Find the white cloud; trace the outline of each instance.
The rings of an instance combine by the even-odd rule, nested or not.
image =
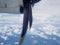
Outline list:
[[[0,43],[0,45],[4,45],[4,43]]]
[[[6,35],[11,36],[13,36],[13,33],[12,32],[8,32],[7,34],[6,32]]]
[[[33,28],[28,32],[28,34],[35,35],[41,37],[45,39],[49,39],[48,38],[45,34],[44,32],[40,32],[37,30]],[[33,36],[32,38],[34,38]]]
[[[46,25],[48,26],[43,27],[44,32],[47,34],[52,35],[54,33],[52,32],[57,32],[57,30],[54,26],[50,25]]]
[[[21,30],[19,30],[15,29],[13,32],[13,33],[18,34],[22,33],[21,32]]]
[[[2,39],[7,40],[8,40],[8,36],[3,35],[1,36],[0,36]]]
[[[14,42],[15,45],[20,43],[18,42]]]
[[[53,38],[53,40],[56,40],[56,38]]]
[[[37,45],[38,41],[36,40],[34,40],[33,43],[33,45]]]

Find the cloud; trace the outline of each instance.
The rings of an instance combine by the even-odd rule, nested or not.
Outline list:
[[[0,37],[5,40],[8,40],[8,36],[2,35]]]
[[[13,36],[13,33],[12,32],[8,32],[7,34],[6,32],[6,35],[11,36]]]
[[[0,43],[0,45],[4,45],[4,43]]]
[[[33,45],[37,45],[38,41],[36,40],[34,40],[33,43]]]
[[[41,37],[45,39],[49,39],[48,38],[44,33],[45,32],[41,32],[33,28],[27,33],[29,34]],[[32,38],[34,38],[33,36]]]
[[[19,44],[19,42],[14,42],[15,45]]]

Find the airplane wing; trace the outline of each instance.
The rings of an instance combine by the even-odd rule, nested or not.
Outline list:
[[[25,37],[27,31],[28,25],[29,24],[31,25],[29,25],[31,29],[32,24],[32,12],[31,5],[30,5],[24,8],[24,15],[23,26],[21,37],[20,42],[21,45]],[[28,24],[28,22],[29,22],[29,23]]]
[[[23,5],[22,0],[0,0],[0,13],[20,13],[20,9],[19,11],[21,5]]]

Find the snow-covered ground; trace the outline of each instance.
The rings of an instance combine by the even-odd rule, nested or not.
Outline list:
[[[22,45],[60,45],[60,0],[42,0],[42,1],[36,4],[35,5],[33,8],[33,24],[31,30],[28,29],[25,39]],[[0,13],[0,45],[18,45],[19,43],[20,36],[22,29],[22,28],[23,22],[22,24],[23,20],[23,15],[19,14],[12,14],[4,13]]]

